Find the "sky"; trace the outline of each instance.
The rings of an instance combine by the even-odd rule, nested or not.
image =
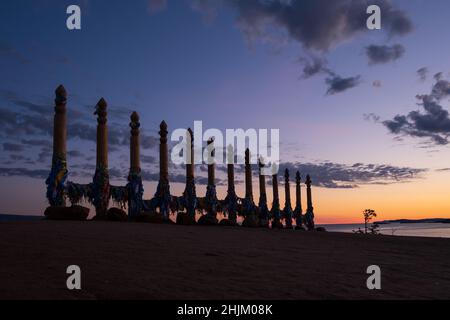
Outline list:
[[[0,213],[41,215],[46,206],[45,182],[51,166],[54,90],[62,83],[68,91],[68,150],[69,180],[84,183],[91,182],[95,168],[95,104],[103,96],[108,103],[110,170],[113,185],[125,185],[129,164],[129,116],[133,110],[140,114],[142,130],[141,157],[146,198],[152,198],[158,178],[158,125],[164,119],[170,130],[192,127],[195,120],[202,120],[204,128],[233,129],[280,129],[280,182],[284,168],[290,168],[292,179],[297,169],[312,176],[314,209],[318,223],[356,223],[361,221],[363,209],[376,209],[379,219],[450,217],[449,182],[450,177],[449,149],[450,45],[445,32],[449,27],[450,2],[443,0],[373,1],[355,0],[151,0],[120,1],[116,0],[38,0],[0,1]],[[367,30],[365,9],[372,3],[381,6],[382,30]],[[184,188],[184,168],[170,164],[172,194],[180,196]],[[74,3],[81,8],[81,30],[68,30],[66,8]],[[205,194],[206,167],[199,165],[196,170],[199,197]],[[226,193],[225,168],[217,167],[218,195],[223,199]],[[237,169],[238,194],[244,196],[242,167]],[[255,169],[254,189],[257,200],[257,178]],[[284,204],[284,188],[281,182],[280,197]],[[291,182],[292,198],[296,186]],[[269,203],[273,199],[269,185]]]

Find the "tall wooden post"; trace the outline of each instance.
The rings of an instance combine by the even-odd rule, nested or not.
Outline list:
[[[168,141],[167,137],[168,133],[167,129],[167,125],[165,121],[162,121],[160,125],[160,129],[159,133],[160,137],[160,177],[157,189],[155,196],[156,202],[156,206],[159,207],[160,213],[164,221],[168,221],[169,219],[171,198],[170,192],[169,177],[168,168],[169,164],[168,145]]]
[[[225,210],[228,216],[229,225],[235,225],[237,221],[237,213],[238,209],[237,198],[238,200],[235,190],[234,167],[234,149],[232,145],[227,146],[227,172],[228,182],[227,195],[224,201],[225,205]]]
[[[142,213],[143,205],[143,192],[144,192],[141,175],[140,156],[140,129],[139,115],[135,112],[133,112],[130,118],[131,122],[130,123],[131,132],[130,130],[130,169],[128,179],[128,183],[127,188],[129,197],[128,202],[128,216],[131,221]]]
[[[285,207],[283,211],[284,218],[285,220],[286,228],[292,228],[292,219],[293,215],[291,203],[290,192],[289,174],[289,170],[286,168],[285,173]]]
[[[257,209],[253,199],[252,170],[250,160],[250,150],[246,148],[245,157],[245,197],[243,203],[243,209],[245,217],[243,224],[243,226],[250,227],[259,227],[259,218],[257,213]]]
[[[249,149],[246,149],[245,156],[245,199],[249,201],[249,202],[253,202],[253,196],[252,177],[252,173],[250,161],[250,153]]]
[[[261,227],[268,227],[269,225],[269,212],[267,204],[267,197],[266,190],[265,177],[262,173],[262,169],[264,168],[264,164],[260,158],[259,163],[259,188],[260,194],[258,206],[259,212],[259,222]]]
[[[294,214],[296,221],[296,229],[303,229],[303,212],[302,208],[301,191],[301,176],[299,171],[297,171],[296,176],[296,206],[294,210]]]
[[[207,211],[206,216],[202,217],[202,221],[198,223],[207,224],[217,224],[218,220],[217,219],[217,210],[218,202],[216,190],[215,179],[215,160],[214,139],[210,138],[207,143],[208,157],[208,182],[205,200],[206,210]]]
[[[315,229],[314,216],[314,211],[312,199],[312,193],[311,188],[312,182],[309,174],[306,178],[307,194],[307,211],[305,215],[306,225],[308,229],[310,231]]]
[[[97,104],[95,114],[97,117],[97,151],[96,170],[93,182],[93,201],[96,211],[96,219],[106,219],[106,215],[109,204],[110,194],[109,174],[108,165],[108,141],[107,118],[107,103],[102,97]]]
[[[168,141],[167,135],[168,137],[167,125],[165,121],[162,121],[160,125],[160,132],[159,130],[160,138],[160,180],[167,182],[169,181],[169,174],[168,170],[169,164]]]
[[[273,196],[273,200],[271,212],[271,215],[273,219],[272,222],[272,228],[283,228],[283,226],[281,223],[281,215],[279,199],[278,180],[278,172],[274,172],[272,176]]]
[[[307,175],[306,179],[307,193],[307,211],[313,211],[312,194],[311,189],[312,181],[310,177],[310,175]]]
[[[196,193],[195,181],[194,166],[194,136],[192,131],[189,127],[186,134],[186,140],[187,144],[186,149],[186,153],[187,153],[185,158],[186,162],[186,185],[185,190],[183,194],[183,206],[185,207],[187,216],[189,217],[189,223],[195,223],[195,218],[196,210],[198,205],[198,201]]]
[[[208,168],[208,185],[215,186],[215,164],[214,159],[215,155],[214,144],[214,138],[213,140],[212,138],[207,141],[207,146],[209,151],[208,154],[209,154],[211,158],[209,159]]]
[[[67,93],[64,87],[61,84],[55,91],[55,107],[53,135],[53,149],[52,166],[50,174],[46,181],[47,187],[46,195],[49,202],[50,206],[65,206],[65,199],[64,195],[65,187],[65,183],[68,174],[67,165],[67,154],[66,150],[67,130],[67,116],[66,111],[67,97]]]
[[[190,127],[187,131],[186,139],[187,143],[186,153],[186,176],[187,182],[192,180],[195,179],[194,168],[194,137],[193,132],[191,128]]]

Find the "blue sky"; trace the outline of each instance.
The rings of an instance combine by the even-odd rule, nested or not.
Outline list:
[[[389,10],[382,31],[368,31],[359,26],[347,31],[325,50],[318,50],[308,43],[323,44],[309,34],[298,36],[288,33],[288,26],[305,27],[302,14],[287,3],[282,14],[264,7],[258,0],[246,2],[256,12],[250,15],[238,0],[212,1],[213,6],[195,0],[167,1],[161,10],[150,10],[151,4],[162,1],[137,0],[132,2],[92,0],[78,1],[32,1],[20,0],[0,2],[0,109],[47,119],[52,116],[53,90],[62,83],[69,92],[69,122],[95,128],[94,105],[103,96],[110,104],[110,125],[118,129],[117,135],[127,139],[129,113],[134,110],[140,113],[143,132],[149,139],[143,153],[148,159],[142,168],[155,175],[157,150],[151,137],[156,137],[159,122],[165,119],[170,129],[191,127],[194,120],[201,120],[208,128],[280,128],[282,162],[301,164],[317,176],[319,194],[340,193],[330,182],[355,186],[345,191],[348,198],[371,194],[380,199],[375,183],[382,182],[395,189],[406,185],[419,193],[424,182],[440,187],[446,167],[450,153],[446,144],[435,144],[429,137],[436,129],[409,134],[403,126],[399,135],[392,134],[382,122],[421,109],[415,96],[429,93],[436,82],[432,75],[443,71],[443,81],[448,81],[450,44],[447,40],[449,2],[444,0],[374,1],[402,13],[412,24],[411,30],[396,33]],[[2,212],[35,213],[45,206],[42,170],[49,170],[51,159],[47,143],[52,138],[43,130],[10,132],[2,128],[0,136],[2,146],[0,188]],[[89,181],[94,159],[94,140],[72,135],[68,145],[73,157],[68,161],[75,179]],[[117,170],[117,183],[122,183],[128,167],[128,150],[124,143],[112,143],[110,168]],[[374,64],[369,63],[367,47],[371,45],[392,47],[399,44],[405,49],[401,57]],[[82,9],[82,31],[69,31],[66,27],[66,6],[77,3]],[[303,78],[304,59],[312,56],[327,61],[322,71],[308,78]],[[359,76],[357,84],[334,94],[327,94],[327,79],[348,79]],[[268,24],[270,32],[261,36],[252,31],[250,41],[246,32],[256,18],[278,20]],[[355,173],[350,167],[356,163],[392,166],[394,174],[376,174],[368,167]],[[412,205],[401,215],[445,215],[450,208],[441,207],[415,213]],[[347,218],[357,214],[357,208],[348,208],[351,213],[332,212],[333,202],[323,206],[323,215]],[[20,191],[26,188],[30,202],[16,207]],[[312,20],[313,31],[323,28],[327,33],[326,21]],[[380,207],[391,215],[400,215],[394,206]],[[426,80],[420,80],[416,71],[421,68],[428,70]],[[154,181],[147,181],[146,191],[149,196],[154,192]],[[367,121],[363,115],[375,114],[377,121]],[[312,1],[294,1],[307,9]],[[447,96],[438,102],[448,111]],[[413,178],[404,173],[415,170],[421,175]],[[40,140],[42,144],[25,144],[31,140]],[[182,190],[182,184],[174,187],[175,192]],[[449,134],[439,128],[441,136]],[[348,0],[338,0],[345,5]]]

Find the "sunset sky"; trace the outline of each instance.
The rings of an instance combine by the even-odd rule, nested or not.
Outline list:
[[[142,129],[142,163],[146,199],[154,194],[158,177],[158,125],[164,119],[171,129],[192,127],[195,120],[202,120],[204,128],[280,129],[281,169],[289,168],[312,176],[314,209],[317,223],[360,223],[363,209],[376,209],[380,220],[404,218],[450,217],[450,151],[449,147],[450,119],[448,112],[450,93],[450,43],[448,39],[450,4],[448,0],[367,1],[361,0],[207,0],[139,0],[131,1],[109,0],[59,1],[53,0],[7,0],[0,3],[0,213],[41,215],[46,206],[44,181],[50,170],[51,160],[54,89],[62,83],[68,91],[68,148],[69,180],[85,183],[91,181],[95,168],[95,125],[94,106],[102,96],[109,103],[110,149],[110,172],[115,185],[125,185],[129,165],[129,115],[135,110],[140,113]],[[382,31],[366,29],[366,9],[369,4],[378,4],[382,9]],[[82,13],[82,30],[69,31],[66,27],[66,7],[78,3]],[[170,165],[172,194],[180,195],[184,188],[184,169]],[[205,166],[197,166],[198,196],[205,195]],[[219,198],[225,197],[226,184],[224,168],[218,167]],[[244,197],[242,169],[237,168],[238,194]],[[258,200],[257,178],[255,175],[254,192]],[[281,183],[280,196],[284,204],[284,189]],[[271,203],[271,186],[267,189]]]

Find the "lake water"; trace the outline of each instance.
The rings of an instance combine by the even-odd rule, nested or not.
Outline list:
[[[433,237],[450,238],[450,224],[438,223],[392,223],[388,224],[381,224],[379,229],[381,233],[386,235],[403,236]],[[327,231],[336,232],[340,232],[351,233],[359,228],[364,231],[364,224],[337,224],[335,225],[320,225],[325,227]]]

